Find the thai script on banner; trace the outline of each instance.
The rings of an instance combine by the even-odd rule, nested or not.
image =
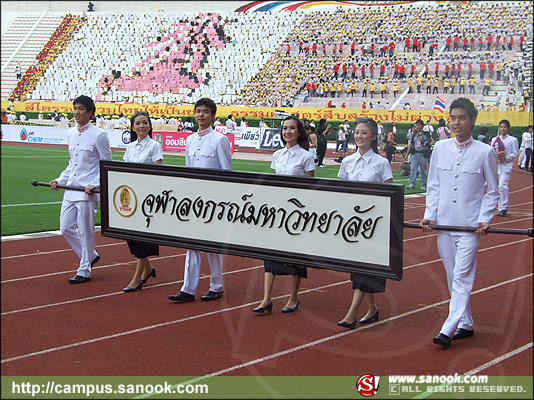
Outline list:
[[[186,149],[186,145],[187,137],[193,134],[193,132],[176,132],[154,131],[153,134],[153,139],[159,142],[162,146],[163,151],[171,151],[184,152]],[[230,142],[232,153],[234,152],[235,138],[234,134],[226,134]]]
[[[260,118],[269,119],[274,117],[274,110],[280,110],[298,114],[300,118],[310,119],[316,121],[322,118],[329,120],[353,121],[360,117],[369,117],[384,123],[394,122],[401,123],[412,123],[419,119],[426,121],[430,119],[436,125],[441,117],[447,121],[451,120],[447,109],[444,113],[427,110],[356,109],[352,108],[341,109],[337,108],[307,108],[301,107],[289,108],[230,106],[218,106],[218,115],[226,116],[231,114],[238,119],[244,117],[248,119],[253,118]],[[136,111],[146,111],[155,116],[194,116],[193,105],[164,105],[160,104],[146,105],[127,103],[96,103],[96,114],[132,114]],[[13,106],[14,111],[50,113],[56,110],[61,113],[73,111],[72,103],[45,101],[14,101]],[[501,119],[513,120],[516,125],[529,125],[529,113],[513,111],[482,111],[478,113],[477,123],[497,125]],[[2,109],[7,109],[8,101],[2,101]]]

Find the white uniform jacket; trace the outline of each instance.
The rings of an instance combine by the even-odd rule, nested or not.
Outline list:
[[[499,199],[497,168],[497,157],[492,147],[472,139],[472,144],[466,148],[460,149],[455,145],[455,138],[436,142],[433,152],[430,165],[424,219],[434,221],[440,225],[451,225],[477,227],[479,222],[489,223],[493,216]],[[486,182],[488,191],[484,194]]]
[[[207,129],[188,136],[186,143],[186,166],[193,167],[232,170],[232,159],[231,146],[229,140],[225,135],[215,131],[211,127]]]
[[[64,185],[86,187],[93,185],[98,189],[100,186],[100,177],[99,160],[112,160],[112,153],[110,147],[109,138],[106,132],[88,122],[86,131],[79,132],[77,127],[70,129],[67,134],[68,140],[68,149],[70,157],[69,163],[67,167],[56,180],[60,185]],[[64,200],[75,201],[99,201],[99,194],[88,195],[81,191],[69,190],[65,190],[64,196]]]

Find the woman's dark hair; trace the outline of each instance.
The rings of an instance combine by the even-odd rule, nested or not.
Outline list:
[[[442,127],[446,125],[446,121],[442,118],[440,118],[438,122],[438,127]]]
[[[135,118],[139,116],[143,116],[147,117],[149,124],[150,128],[148,134],[148,136],[152,138],[152,123],[148,112],[146,111],[136,111],[130,119],[131,128],[130,129],[130,142],[134,142],[138,137],[135,131],[134,130],[134,122]]]
[[[356,127],[360,124],[366,124],[369,129],[374,136],[375,134],[375,139],[373,140],[371,144],[371,148],[375,153],[379,154],[378,147],[378,127],[376,122],[371,118],[364,117],[364,118],[361,117],[356,119],[356,123],[355,127]]]
[[[326,124],[327,120],[324,118],[323,118],[319,120],[319,126],[323,126]]]
[[[282,123],[282,130],[284,125],[285,121],[293,120],[297,122],[297,127],[299,134],[297,141],[297,142],[300,146],[301,147],[306,150],[309,150],[309,146],[310,144],[308,135],[305,130],[302,122],[298,117],[294,116],[289,116],[284,119]],[[285,146],[286,142],[285,140],[284,140],[282,132],[281,133],[281,139]]]
[[[479,135],[484,135],[485,137],[488,131],[489,131],[488,127],[484,126],[480,129],[480,131]]]

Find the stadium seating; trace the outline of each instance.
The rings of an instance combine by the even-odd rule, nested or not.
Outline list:
[[[500,109],[506,109],[506,101],[519,107],[522,92],[516,78],[506,82],[504,75],[511,76],[518,72],[525,77],[523,86],[532,89],[531,67],[533,59],[526,49],[532,48],[532,9],[527,2],[488,3],[466,5],[453,3],[420,6],[416,4],[391,7],[359,7],[316,12],[265,12],[243,13],[228,12],[214,13],[193,12],[179,13],[90,13],[70,37],[69,43],[54,52],[54,58],[29,95],[30,99],[69,101],[81,93],[94,97],[97,101],[177,104],[192,103],[201,97],[211,97],[219,104],[278,106],[289,104],[296,106],[325,107],[330,99],[337,106],[360,108],[365,99],[367,107],[380,101],[387,108],[403,108],[407,102],[414,109],[431,108],[437,95],[445,100],[458,94],[458,83],[454,95],[444,92],[441,82],[437,93],[426,93],[426,78],[421,93],[407,93],[408,78],[394,77],[394,63],[405,64],[408,77],[410,64],[415,64],[415,76],[422,74],[426,65],[433,76],[436,62],[440,64],[440,78],[447,63],[462,63],[462,76],[467,77],[467,65],[471,61],[475,78],[475,94],[470,94],[467,85],[465,93],[479,105],[500,104]],[[304,97],[303,89],[311,82],[344,84],[339,96]],[[499,81],[492,77],[489,94],[482,96],[484,83],[479,70],[481,61],[504,64],[503,75]],[[362,98],[362,85],[366,81],[378,85],[374,97]],[[460,40],[469,39],[465,49],[461,43],[457,49],[447,47],[447,38],[452,38],[457,34]],[[349,66],[348,77],[333,76],[335,64]],[[347,95],[346,88],[354,79],[358,85],[354,96]],[[486,46],[487,35],[499,36],[499,45]],[[378,88],[381,81],[386,82],[387,90],[383,98]],[[418,38],[421,45],[420,52],[413,49],[413,38]],[[519,50],[519,35],[525,36],[524,51]],[[510,48],[501,44],[512,37],[515,43]],[[397,96],[392,95],[394,81],[400,87]],[[379,68],[382,62],[385,66],[384,76],[379,79]],[[369,66],[375,65],[374,78],[370,77]],[[356,79],[351,78],[353,65],[357,67]],[[317,43],[317,55],[312,52],[312,45]],[[362,64],[366,69],[365,80],[361,74]],[[483,40],[482,47],[477,43],[480,36]],[[512,88],[516,91],[515,95],[509,95]]]

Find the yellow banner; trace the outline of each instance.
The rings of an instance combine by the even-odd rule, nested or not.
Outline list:
[[[217,116],[224,118],[232,114],[238,122],[243,117],[248,118],[260,118],[269,119],[274,117],[274,110],[280,110],[290,113],[298,114],[300,118],[304,118],[317,121],[322,118],[329,120],[353,121],[360,117],[369,117],[386,124],[391,122],[402,123],[412,123],[421,118],[425,123],[429,119],[435,124],[442,118],[449,122],[449,111],[442,112],[435,110],[399,110],[377,109],[329,108],[246,107],[238,106],[219,106]],[[147,105],[128,103],[96,103],[96,114],[125,114],[130,115],[137,111],[147,111],[152,116],[194,117],[193,105],[167,105],[159,104]],[[501,119],[508,119],[513,126],[526,126],[533,123],[528,112],[505,111],[479,111],[477,123],[497,125]],[[13,110],[19,112],[39,112],[45,114],[54,112],[65,113],[74,111],[72,103],[47,101],[14,101]],[[7,110],[8,101],[1,101],[1,111]]]

